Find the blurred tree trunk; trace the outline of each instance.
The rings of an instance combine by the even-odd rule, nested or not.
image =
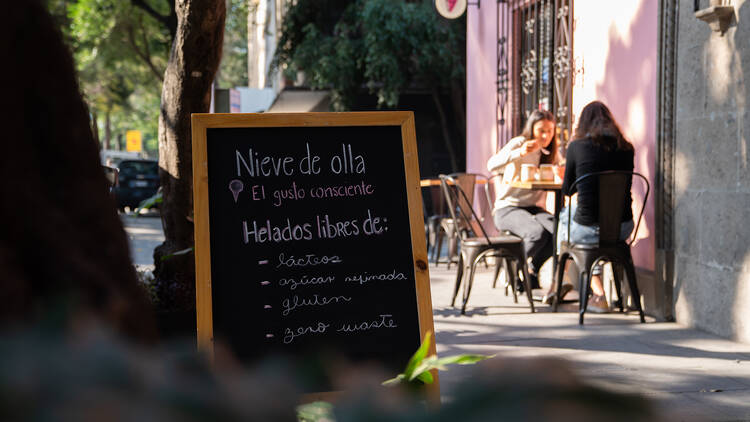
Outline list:
[[[101,140],[100,140],[98,124],[98,115],[95,110],[91,109],[90,108],[91,124],[91,129],[95,140],[97,145],[98,145],[99,149],[102,149]]]
[[[104,149],[112,149],[111,142],[111,108],[107,107],[105,114],[105,138]]]
[[[225,0],[181,0],[176,2],[177,27],[163,83],[159,127],[159,148],[160,178],[163,195],[161,211],[165,240],[154,252],[156,285],[160,311],[187,311],[195,309],[195,273],[193,253],[174,255],[194,245],[192,214],[192,168],[191,113],[209,112],[212,83],[220,62],[226,11]]]

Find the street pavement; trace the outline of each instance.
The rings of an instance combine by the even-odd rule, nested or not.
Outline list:
[[[555,314],[549,306],[536,302],[537,313],[531,314],[526,297],[520,295],[516,304],[511,295],[505,296],[503,287],[491,287],[492,270],[481,268],[475,280],[465,315],[461,315],[459,308],[450,306],[455,280],[455,264],[449,271],[444,263],[437,266],[430,264],[432,301],[438,356],[447,356],[464,353],[496,355],[494,359],[551,357],[563,359],[584,382],[610,390],[640,394],[652,400],[672,420],[708,420],[727,421],[750,420],[750,345],[731,341],[674,323],[658,322],[648,316],[645,324],[641,324],[636,313],[586,314],[583,327],[578,324],[577,302],[563,304]],[[450,401],[459,383],[472,373],[459,366],[440,373],[441,396]],[[567,298],[577,297],[577,292],[572,292]],[[461,302],[460,293],[456,305]]]
[[[444,263],[438,266],[431,264],[430,269],[434,323],[439,357],[465,353],[496,355],[493,359],[532,359],[546,357],[563,358],[581,380],[611,390],[638,393],[654,401],[671,420],[710,421],[750,420],[750,344],[738,343],[674,323],[656,321],[648,316],[645,324],[640,324],[636,313],[586,314],[584,326],[578,325],[577,303],[564,303],[556,314],[551,307],[537,303],[537,312],[531,315],[525,296],[520,296],[515,304],[511,295],[505,296],[503,287],[491,288],[492,270],[481,268],[477,275],[465,315],[450,305],[455,279],[455,265],[449,270]],[[130,243],[134,264],[142,270],[153,267],[152,250],[164,240],[158,211],[141,216],[121,215]],[[468,367],[454,367],[441,372],[439,377],[442,400],[450,402],[461,382],[472,376]],[[578,292],[572,292],[567,298],[573,298]],[[542,283],[547,283],[542,270]]]
[[[154,263],[153,254],[154,249],[164,241],[164,237],[160,215],[156,210],[153,211],[147,210],[136,216],[133,212],[119,214],[124,227],[129,241],[132,262],[140,270],[153,270]]]

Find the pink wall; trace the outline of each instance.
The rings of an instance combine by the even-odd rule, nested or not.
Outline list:
[[[481,9],[471,5],[467,9],[467,63],[466,67],[467,101],[466,105],[467,121],[467,147],[466,162],[467,172],[487,174],[486,164],[489,157],[494,154],[497,142],[496,117],[497,42],[496,21],[497,1],[487,1],[481,4]],[[484,204],[486,200],[476,204],[478,212],[482,218],[492,218],[483,214],[490,212],[491,206]],[[488,224],[487,229],[494,235],[494,224]]]
[[[487,173],[486,162],[493,153],[496,142],[496,123],[495,112],[496,108],[497,46],[496,20],[497,2],[493,1],[486,1],[481,3],[481,9],[471,5],[467,9],[467,58],[466,73],[467,95],[466,111],[467,117],[467,149],[466,160],[468,172]]]
[[[596,98],[609,106],[625,135],[636,146],[635,170],[645,175],[653,188],[655,184],[657,92],[658,42],[658,2],[651,0],[636,0],[612,2],[604,2],[600,0],[574,0],[574,15],[575,25],[573,53],[577,72],[573,92],[573,104],[574,120],[586,104]],[[653,270],[655,253],[654,198],[652,191],[645,212],[645,219],[638,234],[639,239],[633,249],[634,259],[638,267]],[[639,185],[634,183],[634,197],[642,198],[643,193]]]
[[[658,27],[658,2],[651,0],[606,1],[596,0],[573,0],[575,25],[573,54],[575,59],[576,78],[573,90],[573,119],[587,103],[595,99],[601,100],[609,106],[628,138],[636,147],[636,171],[643,173],[654,188],[656,149],[655,137],[657,105]],[[493,152],[497,140],[495,115],[496,93],[496,12],[497,2],[481,2],[481,10],[470,5],[467,14],[467,171],[486,173],[486,161]],[[639,235],[640,239],[634,248],[634,258],[638,267],[653,270],[655,251],[654,214],[654,197],[652,192]],[[636,196],[641,197],[642,193],[636,190]]]

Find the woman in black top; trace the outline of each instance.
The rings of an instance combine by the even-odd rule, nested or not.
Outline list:
[[[598,214],[598,179],[589,178],[579,183],[574,189],[570,189],[577,178],[589,173],[610,170],[634,171],[634,149],[632,144],[626,140],[610,111],[602,102],[595,101],[588,104],[581,112],[573,140],[569,145],[566,156],[566,165],[562,188],[563,195],[577,194],[577,203],[562,211],[558,231],[558,242],[567,236],[568,211],[573,213],[570,222],[570,237],[572,242],[586,244],[597,244],[599,239]],[[600,265],[592,269],[591,284],[593,294],[587,308],[595,312],[605,312],[609,310],[602,282]],[[620,234],[620,239],[627,239],[634,227],[631,205],[632,199],[629,195],[624,205]],[[632,178],[628,183],[628,192],[630,192]]]

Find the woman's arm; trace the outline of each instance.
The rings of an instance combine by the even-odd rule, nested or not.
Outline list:
[[[562,188],[561,188],[563,195],[570,195],[575,192],[569,191],[573,183],[576,179],[576,164],[577,146],[575,142],[571,142],[568,147],[567,151],[566,160],[565,170],[563,179]]]
[[[498,152],[489,159],[487,165],[488,170],[492,173],[494,173],[500,170],[508,164],[517,160],[522,156],[523,150],[522,146],[525,141],[525,137],[520,136],[513,138]]]

